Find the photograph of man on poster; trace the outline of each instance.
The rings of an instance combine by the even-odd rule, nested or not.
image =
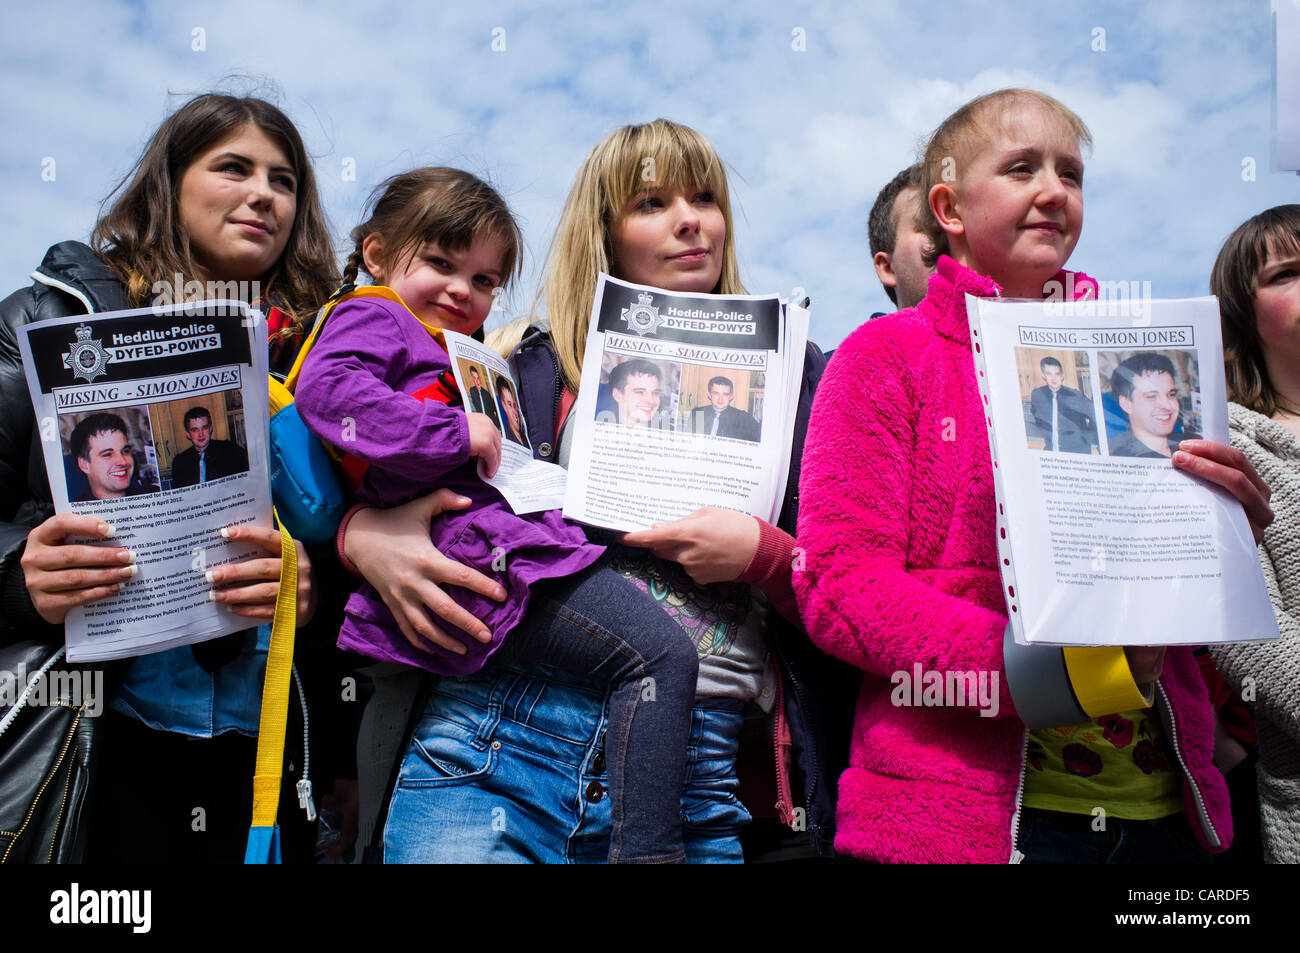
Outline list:
[[[1110,390],[1128,419],[1128,430],[1110,438],[1110,456],[1150,458],[1171,457],[1183,439],[1200,439],[1200,434],[1180,429],[1182,410],[1178,374],[1174,362],[1167,355],[1157,352],[1138,352],[1120,362],[1110,377]]]
[[[88,415],[73,428],[68,440],[70,454],[86,481],[87,488],[70,502],[88,502],[96,500],[108,500],[159,492],[157,485],[143,483],[136,478],[136,449],[132,444],[127,423],[116,413],[100,412]]]
[[[663,374],[659,367],[651,361],[637,358],[618,363],[609,373],[608,380],[609,393],[616,407],[616,422],[621,425],[635,427],[650,427],[661,407]]]
[[[508,378],[497,373],[495,386],[500,409],[503,436],[508,440],[530,449],[516,395],[512,384]]]
[[[1094,405],[1091,399],[1080,390],[1064,385],[1064,369],[1060,360],[1050,356],[1040,359],[1039,368],[1043,385],[1035,388],[1031,395],[1031,411],[1035,422],[1042,432],[1045,442],[1044,450],[1089,454],[1098,442]]]
[[[246,450],[235,441],[214,439],[211,412],[204,407],[194,406],[187,411],[183,420],[184,433],[192,446],[176,454],[172,462],[172,488],[189,487],[247,471],[249,466]]]
[[[718,375],[708,381],[708,403],[695,408],[691,415],[691,429],[692,433],[732,438],[755,442],[760,440],[760,426],[758,421],[746,411],[731,406],[735,390],[733,382],[727,377]]]
[[[497,404],[489,390],[483,386],[483,379],[478,367],[470,364],[468,372],[470,386],[466,401],[466,411],[472,413],[476,412],[487,415],[491,420],[494,426],[500,431],[502,427],[497,408]]]

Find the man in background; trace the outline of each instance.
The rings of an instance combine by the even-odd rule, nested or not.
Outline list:
[[[915,222],[922,200],[919,190],[920,164],[901,170],[881,191],[869,215],[868,230],[869,244],[876,273],[888,296],[899,310],[913,307],[925,297],[931,268],[926,266],[921,258],[929,241],[917,228]]]

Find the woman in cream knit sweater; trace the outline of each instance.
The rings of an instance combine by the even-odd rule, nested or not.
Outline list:
[[[1210,290],[1220,298],[1232,445],[1241,450],[1272,489],[1270,503],[1276,516],[1259,547],[1259,556],[1282,636],[1278,642],[1223,645],[1212,651],[1220,672],[1254,707],[1259,739],[1258,775],[1264,860],[1275,863],[1300,863],[1300,205],[1284,205],[1265,211],[1239,226],[1221,247],[1212,275]]]

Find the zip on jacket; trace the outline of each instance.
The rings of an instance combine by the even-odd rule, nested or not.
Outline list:
[[[1206,809],[1204,798],[1196,779],[1187,764],[1178,739],[1177,726],[1172,707],[1161,682],[1158,678],[1155,684],[1157,694],[1156,707],[1160,715],[1162,723],[1169,737],[1170,743],[1186,782],[1193,795],[1198,817],[1207,842],[1214,848],[1222,848],[1222,842]]]
[[[1025,859],[1025,855],[1019,850],[1019,833],[1025,782],[1026,767],[1028,763],[1028,752],[1030,741],[1030,730],[1025,727],[1021,747],[1021,763],[1011,823],[1011,853],[1007,863],[1016,864],[1022,863]]]

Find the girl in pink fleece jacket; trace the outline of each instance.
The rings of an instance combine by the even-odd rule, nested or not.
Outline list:
[[[1134,696],[1137,682],[1153,682],[1154,708],[1112,714],[1087,703],[1118,686],[1068,684],[1059,649],[1019,648],[1010,641],[994,536],[996,502],[987,435],[971,354],[964,295],[1036,298],[1048,288],[1074,287],[1077,298],[1097,293],[1094,280],[1062,270],[1079,237],[1082,215],[1080,144],[1091,140],[1080,119],[1052,98],[1027,90],[1006,90],[976,99],[944,122],[930,140],[923,168],[921,226],[931,238],[938,267],[919,306],[863,325],[837,349],[814,402],[803,464],[798,541],[806,561],[793,580],[807,630],[822,649],[864,669],[849,765],[840,782],[836,849],[868,860],[904,862],[1099,860],[1204,860],[1232,839],[1226,786],[1211,762],[1214,719],[1197,665],[1189,648],[1125,650],[1132,675],[1118,680]],[[1268,521],[1267,489],[1229,447],[1189,440],[1172,464],[1233,489],[1255,525]],[[980,707],[927,707],[900,697],[898,674],[919,670],[983,674]],[[1092,805],[1104,806],[1109,823],[1098,832]],[[1055,677],[1057,700],[1044,702],[1043,686]]]

